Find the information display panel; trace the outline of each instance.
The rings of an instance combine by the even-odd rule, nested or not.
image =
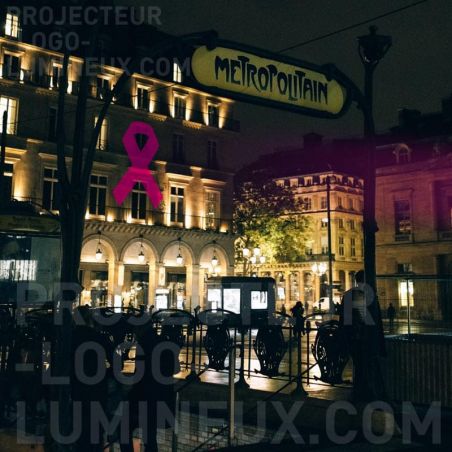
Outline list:
[[[166,289],[157,289],[156,292],[156,309],[159,310],[164,309],[168,309],[169,305],[169,291]]]
[[[212,288],[207,290],[207,297],[208,305],[210,309],[217,309],[221,307],[221,289],[217,288]]]
[[[251,291],[251,309],[254,310],[263,310],[268,308],[268,295],[267,291]]]
[[[240,315],[240,302],[241,288],[223,288],[223,309],[233,312]]]

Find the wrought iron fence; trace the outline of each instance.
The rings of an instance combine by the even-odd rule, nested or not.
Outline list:
[[[377,276],[377,291],[382,312],[384,329],[386,334],[400,334],[446,332],[452,332],[452,275],[421,275],[408,272],[399,274],[381,275]]]
[[[111,343],[112,349],[121,355],[122,371],[126,373],[133,372],[136,355],[136,338],[150,327],[163,339],[176,345],[179,351],[178,392],[186,390],[192,382],[214,375],[217,383],[231,386],[231,381],[236,381],[236,385],[246,387],[256,379],[269,382],[267,389],[271,396],[282,391],[293,391],[304,392],[304,386],[315,384],[327,386],[335,385],[346,388],[350,382],[344,371],[348,358],[337,334],[338,322],[318,314],[296,319],[280,313],[271,314],[268,320],[257,325],[244,325],[239,315],[226,310],[206,310],[193,315],[189,312],[175,309],[162,310],[149,314],[136,309],[116,312],[114,308],[92,308],[91,312],[92,326]],[[39,415],[39,405],[43,400],[50,401],[49,391],[42,384],[42,372],[53,364],[52,345],[54,340],[53,327],[53,310],[45,308],[27,311],[19,315],[10,306],[0,310],[0,377],[2,392],[0,399],[1,418],[8,418],[14,410],[16,400],[24,400],[28,408],[28,415],[36,419]],[[221,435],[225,429],[219,429],[213,436]],[[237,351],[237,359],[232,355],[231,350]],[[259,382],[261,388],[266,386]],[[14,391],[6,390],[14,387]]]

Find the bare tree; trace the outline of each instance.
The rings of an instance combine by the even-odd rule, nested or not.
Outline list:
[[[57,119],[57,172],[61,199],[59,209],[61,228],[62,246],[61,281],[65,287],[77,287],[77,290],[63,290],[56,306],[56,317],[60,320],[56,326],[55,372],[58,376],[69,377],[71,369],[71,339],[72,307],[77,301],[81,288],[78,278],[90,179],[101,127],[110,106],[126,85],[132,74],[139,68],[139,57],[131,52],[128,66],[120,76],[111,90],[105,94],[94,128],[88,134],[86,129],[87,101],[89,96],[90,78],[88,71],[88,59],[96,55],[98,27],[85,27],[82,31],[89,35],[90,44],[83,57],[83,65],[79,82],[79,89],[74,120],[74,128],[72,144],[69,148],[65,127],[66,103],[68,80],[68,68],[71,55],[69,51],[64,52],[62,67],[62,76],[59,87]],[[147,56],[151,57],[164,54],[171,49],[182,44],[199,43],[206,41],[210,46],[217,36],[215,32],[204,32],[177,37],[167,35],[149,49]],[[69,435],[72,424],[70,386],[68,382],[58,386],[59,420],[59,430],[61,435]],[[68,446],[57,443],[60,451],[68,450]],[[86,144],[85,138],[89,137]]]

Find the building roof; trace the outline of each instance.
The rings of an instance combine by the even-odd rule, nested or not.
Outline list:
[[[312,132],[304,136],[304,147],[281,148],[272,153],[264,155],[240,171],[237,176],[237,181],[245,180],[252,174],[270,178],[296,176],[324,172],[332,170],[355,176],[364,177],[367,163],[365,141],[361,139],[337,139],[330,142],[324,142],[321,135]],[[409,154],[409,163],[420,162],[452,153],[452,95],[442,101],[442,111],[434,113],[422,114],[415,110],[402,109],[399,113],[399,123],[387,132],[376,137],[377,155],[377,168],[406,163],[406,159],[399,159],[397,154],[405,152]]]

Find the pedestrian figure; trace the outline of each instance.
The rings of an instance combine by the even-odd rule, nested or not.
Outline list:
[[[390,303],[387,309],[387,317],[389,320],[389,326],[391,330],[394,328],[394,321],[396,314],[396,312],[395,308],[392,303]]]
[[[133,433],[136,428],[141,427],[144,452],[157,452],[157,430],[159,426],[159,417],[164,419],[164,413],[158,411],[162,409],[168,410],[174,414],[175,400],[174,380],[173,375],[179,372],[179,363],[178,358],[180,348],[175,344],[158,335],[153,327],[150,325],[137,334],[137,345],[136,368],[144,366],[144,374],[133,386],[129,394],[129,437],[127,443],[121,445],[121,452],[133,452]]]
[[[309,304],[307,300],[306,300],[304,304],[304,312],[306,315],[307,317],[309,310]]]
[[[287,313],[285,305],[283,302],[281,309],[281,314],[286,315],[286,311]]]
[[[340,323],[344,333],[347,346],[353,362],[353,368],[354,398],[361,400],[376,400],[383,389],[383,384],[379,370],[378,355],[381,353],[377,327],[378,315],[373,292],[365,283],[365,272],[361,270],[355,274],[355,286],[344,293],[341,304]]]
[[[95,410],[101,410],[105,412],[108,391],[107,380],[107,363],[111,364],[111,358],[113,354],[113,345],[106,336],[101,334],[93,328],[92,318],[89,307],[85,305],[78,307],[74,315],[75,327],[73,331],[72,346],[72,358],[71,391],[72,399],[81,409],[80,417],[76,417],[76,422],[81,421],[81,433],[75,444],[75,450],[82,452],[101,452],[103,448],[103,432],[99,424],[94,431],[94,425],[103,413],[96,413]],[[90,381],[96,375],[104,376],[98,381],[94,382]]]
[[[295,306],[292,307],[291,311],[292,315],[295,320],[295,327],[297,331],[304,332],[304,308],[301,301],[297,301],[295,305]]]

